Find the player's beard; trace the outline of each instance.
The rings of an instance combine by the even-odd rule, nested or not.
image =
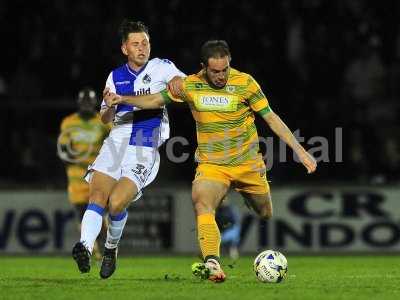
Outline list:
[[[208,74],[207,75],[207,70],[205,70],[204,73],[203,73],[206,80],[210,86],[214,89],[221,89],[225,88],[226,85],[228,81],[229,73],[227,76],[224,80],[220,85],[215,84],[210,78]]]
[[[208,77],[207,75],[207,80],[210,86],[214,89],[222,89],[226,86],[227,82],[228,81],[224,81],[224,83],[220,85],[215,84],[215,83],[208,78]]]

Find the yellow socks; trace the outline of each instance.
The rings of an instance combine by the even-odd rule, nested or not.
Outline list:
[[[215,257],[219,257],[220,253],[220,244],[221,240],[220,233],[219,229],[215,220],[215,214],[207,213],[197,216],[197,220],[198,238],[202,254],[204,259],[210,256]]]

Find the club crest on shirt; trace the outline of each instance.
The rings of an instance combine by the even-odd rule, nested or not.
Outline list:
[[[234,93],[236,88],[234,87],[236,86],[227,85],[225,89],[226,89],[226,91],[230,93]]]
[[[197,89],[201,89],[203,85],[201,84],[203,83],[195,83],[195,88]]]
[[[151,78],[149,74],[147,74],[143,77],[142,82],[145,84],[149,84],[151,82]]]

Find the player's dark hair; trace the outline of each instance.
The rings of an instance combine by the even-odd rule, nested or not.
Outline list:
[[[149,37],[150,38],[149,32],[147,27],[143,22],[139,21],[131,21],[133,20],[124,19],[121,24],[119,28],[119,32],[121,39],[122,43],[123,43],[127,40],[130,33],[137,33],[142,32],[146,33]]]
[[[226,41],[222,40],[209,40],[204,43],[201,48],[201,62],[207,67],[209,58],[221,58],[227,56],[231,58],[229,47]]]

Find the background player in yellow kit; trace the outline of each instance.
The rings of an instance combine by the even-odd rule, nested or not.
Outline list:
[[[309,173],[316,171],[316,161],[298,142],[283,121],[272,110],[258,83],[248,74],[241,72],[230,67],[231,56],[227,42],[219,40],[205,42],[201,50],[202,70],[197,74],[191,75],[183,79],[179,98],[165,90],[157,94],[135,97],[114,95],[106,89],[104,93],[108,106],[122,103],[134,105],[143,109],[152,109],[161,107],[170,101],[187,102],[196,122],[198,147],[196,151],[196,158],[198,165],[192,187],[192,198],[197,221],[198,239],[205,263],[194,265],[193,273],[216,282],[225,281],[225,275],[219,263],[221,237],[215,219],[215,211],[231,185],[242,194],[246,201],[264,220],[272,217],[272,205],[269,187],[266,177],[266,168],[259,151],[257,130],[254,122],[256,113],[260,115],[274,132],[293,149]]]
[[[62,121],[61,126],[61,131],[58,140],[58,155],[66,164],[66,169],[68,181],[68,195],[70,203],[75,207],[78,213],[79,223],[87,207],[89,196],[89,184],[83,179],[89,165],[93,162],[97,155],[104,139],[108,134],[110,127],[102,123],[99,115],[96,111],[97,99],[95,91],[90,88],[84,88],[79,92],[77,102],[79,111],[65,117]],[[99,260],[101,257],[97,244],[95,250],[95,255]],[[106,228],[106,220],[104,217],[103,228]]]

